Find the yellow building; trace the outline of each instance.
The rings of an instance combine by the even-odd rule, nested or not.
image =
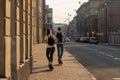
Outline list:
[[[27,80],[29,75],[32,70],[32,46],[35,40],[36,42],[37,38],[39,41],[39,43],[42,39],[42,23],[43,17],[42,19],[43,14],[41,14],[43,10],[43,3],[42,1],[44,0],[38,0],[39,2],[38,6],[36,6],[37,0],[0,0],[0,80]],[[36,13],[37,7],[39,7],[38,10],[40,16],[39,17],[39,21],[37,18]],[[39,37],[38,39],[36,34],[39,33]],[[37,21],[39,24],[39,26],[37,26]],[[37,33],[37,29],[39,29],[39,30]]]

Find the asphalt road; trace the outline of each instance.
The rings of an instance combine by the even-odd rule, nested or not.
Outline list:
[[[120,47],[111,46],[107,45],[96,45],[92,44],[76,43],[67,43],[65,46],[65,47],[72,55],[73,53],[73,57],[74,55],[78,61],[90,72],[95,76],[97,80],[120,80]]]

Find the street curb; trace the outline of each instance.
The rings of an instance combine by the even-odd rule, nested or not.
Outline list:
[[[65,49],[66,53],[67,51],[69,55],[70,54],[73,58],[75,58],[76,62],[81,66],[84,71],[88,73],[88,75],[92,77],[93,80],[97,80],[96,79],[92,74],[93,73],[91,73],[79,62],[77,58],[74,57],[74,56]]]

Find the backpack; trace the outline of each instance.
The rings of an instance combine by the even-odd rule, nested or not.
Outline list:
[[[58,42],[63,42],[63,39],[62,32],[59,33],[58,31],[56,36],[58,40]]]
[[[54,40],[53,36],[49,36],[48,39],[48,44],[51,46],[55,44],[55,40]]]

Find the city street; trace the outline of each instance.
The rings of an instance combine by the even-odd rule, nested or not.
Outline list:
[[[81,43],[77,42],[79,43],[72,42],[74,43],[67,43],[65,47],[70,53],[74,55],[79,62],[90,72],[95,76],[97,80],[120,80],[120,47],[105,45],[98,45],[100,44],[96,45],[92,44]]]
[[[120,0],[1,0],[0,5],[0,80],[120,80]],[[55,69],[51,72],[49,68],[53,68]],[[62,48],[59,51],[59,45]],[[63,56],[59,55],[63,52]],[[64,41],[65,43],[64,48],[63,45]],[[61,65],[62,61],[64,63]],[[65,50],[62,49],[65,48]]]

